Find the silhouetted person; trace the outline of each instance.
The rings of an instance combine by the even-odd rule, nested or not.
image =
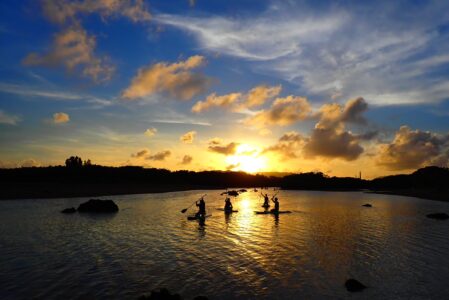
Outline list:
[[[233,206],[229,197],[228,196],[225,200],[225,202],[224,211],[228,213],[232,212],[233,208]]]
[[[275,197],[273,201],[273,198],[272,200],[274,203],[274,207],[271,211],[275,213],[279,212],[279,202],[277,197]]]
[[[205,218],[206,214],[206,206],[205,202],[203,198],[200,199],[200,200],[196,202],[196,205],[199,209],[196,215],[197,217],[201,218]]]
[[[268,208],[270,206],[269,201],[269,199],[268,194],[265,194],[264,197],[264,202],[262,206],[263,207]]]

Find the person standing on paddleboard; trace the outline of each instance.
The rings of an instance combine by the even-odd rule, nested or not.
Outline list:
[[[233,208],[233,206],[229,197],[228,196],[225,200],[225,204],[224,209],[225,212],[232,212]]]
[[[279,201],[277,197],[275,197],[273,201],[273,198],[272,200],[274,203],[274,207],[271,211],[271,212],[276,213],[280,212],[279,211]]]
[[[206,215],[206,206],[205,202],[203,198],[200,199],[200,200],[196,202],[196,205],[199,209],[196,215],[198,217],[203,217],[203,219]]]
[[[262,206],[263,207],[268,208],[270,206],[269,201],[269,199],[268,194],[265,194],[264,197],[264,202]]]

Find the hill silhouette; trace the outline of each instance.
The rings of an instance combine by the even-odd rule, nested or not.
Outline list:
[[[112,167],[93,165],[89,160],[84,162],[79,157],[72,157],[66,160],[66,166],[36,167],[8,169],[0,169],[0,179],[3,184],[0,199],[37,198],[92,196],[122,194],[145,193],[198,189],[217,189],[251,187],[257,188],[264,187],[279,187],[283,189],[337,191],[336,190],[354,191],[363,190],[379,193],[386,193],[406,195],[432,199],[449,201],[449,169],[437,167],[425,167],[407,175],[402,174],[382,177],[370,180],[348,177],[330,177],[320,172],[312,172],[288,175],[283,177],[228,171],[207,171],[197,172],[184,170],[178,171],[170,171],[165,169],[147,168],[134,166]]]

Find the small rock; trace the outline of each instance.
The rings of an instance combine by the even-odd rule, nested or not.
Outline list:
[[[61,213],[68,214],[75,213],[76,211],[77,210],[73,207],[69,208],[67,208],[61,211]]]
[[[433,219],[441,220],[445,220],[449,218],[449,215],[445,213],[430,213],[432,214],[427,214],[427,217]]]
[[[138,299],[141,300],[182,300],[182,297],[178,294],[170,294],[170,293],[167,289],[163,288],[162,287],[159,291],[155,291],[155,290],[151,292],[150,296],[142,296]]]
[[[367,287],[365,285],[358,281],[354,279],[348,279],[345,283],[345,285],[346,289],[350,292],[358,292],[363,290]]]
[[[83,212],[94,213],[113,213],[118,212],[119,209],[117,205],[111,200],[90,199],[90,200],[84,203],[80,204],[78,208],[78,212],[83,213]]]
[[[372,205],[368,203],[361,206],[368,207],[372,207]]]

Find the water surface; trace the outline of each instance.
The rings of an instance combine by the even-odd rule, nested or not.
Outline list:
[[[433,212],[449,212],[449,203],[400,196],[367,194],[356,192],[324,192],[280,191],[281,210],[292,210],[292,214],[281,215],[277,218],[271,215],[255,215],[253,210],[261,210],[262,198],[251,190],[232,201],[239,212],[227,217],[215,208],[223,207],[224,200],[219,191],[189,191],[183,192],[106,197],[112,199],[120,206],[120,212],[112,216],[66,215],[58,213],[61,209],[79,204],[88,198],[0,201],[0,299],[42,298],[47,299],[104,299],[109,298],[134,299],[156,288],[165,287],[188,298],[203,294],[213,299],[246,299],[250,298],[307,299],[365,298],[390,299],[449,299],[449,222],[426,219],[425,214]],[[212,214],[202,227],[195,221],[187,221],[185,216],[194,211],[193,206],[185,215],[180,212],[205,192],[208,213]],[[363,293],[349,294],[342,284],[351,276],[370,286]],[[373,204],[372,208],[361,207],[365,203]]]

